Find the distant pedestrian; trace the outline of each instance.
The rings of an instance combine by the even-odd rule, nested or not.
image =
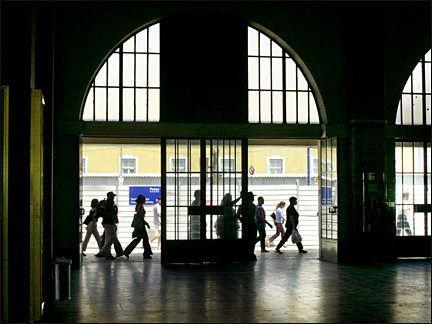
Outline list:
[[[265,231],[266,224],[270,226],[271,229],[273,227],[266,219],[265,211],[263,207],[264,202],[264,198],[263,197],[259,197],[258,199],[258,203],[256,207],[256,213],[255,218],[259,235],[259,236],[256,240],[255,245],[257,242],[261,242],[261,252],[269,252],[269,251],[265,249],[265,247],[266,229]]]
[[[286,220],[283,216],[284,212],[282,211],[286,204],[283,200],[277,204],[275,212],[276,217],[274,222],[276,227],[276,232],[269,240],[268,244],[269,248],[271,244],[280,234],[282,238],[285,233],[285,231],[283,225]]]
[[[99,249],[99,251],[102,247],[101,243],[101,239],[97,228],[97,212],[96,208],[98,204],[98,199],[94,198],[96,199],[92,199],[91,204],[91,209],[89,213],[89,214],[84,222],[87,226],[87,229],[85,238],[82,245],[82,256],[86,256],[85,252],[89,241],[91,236],[93,235],[97,242]]]
[[[296,209],[295,210],[295,205],[297,205],[297,198],[295,197],[290,197],[289,200],[290,204],[287,209],[286,212],[287,219],[286,222],[286,231],[281,240],[274,251],[281,254],[283,253],[279,250],[283,245],[289,238],[294,230],[298,231],[299,215]],[[299,253],[306,253],[308,252],[303,249],[303,246],[301,242],[297,243],[296,243]]]
[[[256,261],[255,248],[256,241],[257,235],[257,226],[255,220],[256,209],[256,205],[253,203],[254,199],[254,195],[251,191],[246,194],[242,192],[242,196],[243,200],[242,205],[238,209],[237,214],[239,215],[238,217],[242,223],[242,239],[244,243],[244,251],[242,251],[245,261]],[[244,198],[248,198],[245,203]]]
[[[131,243],[128,245],[124,251],[124,255],[129,259],[129,255],[142,239],[143,241],[143,245],[144,251],[143,255],[144,259],[152,259],[151,255],[153,254],[150,246],[147,232],[146,227],[150,229],[150,225],[145,221],[145,216],[146,212],[144,208],[144,204],[147,198],[143,195],[139,195],[136,200],[136,205],[135,209],[136,215],[136,221],[135,228],[132,234],[133,239]]]
[[[115,258],[111,253],[111,248],[112,244],[116,241],[117,237],[116,232],[116,227],[115,223],[117,218],[118,209],[114,202],[114,198],[116,195],[112,192],[107,192],[107,198],[102,204],[99,211],[103,219],[102,224],[105,230],[106,239],[104,244],[100,252],[106,259],[114,260]]]
[[[161,197],[158,197],[156,204],[153,207],[153,223],[155,227],[155,230],[159,232],[158,233],[151,241],[151,243],[155,240],[157,239],[158,241],[158,249],[162,248],[161,247]]]

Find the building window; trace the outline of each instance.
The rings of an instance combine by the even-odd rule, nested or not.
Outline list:
[[[178,158],[172,157],[169,158],[170,172],[187,172],[187,158],[183,156],[179,155]]]
[[[219,159],[219,171],[228,172],[235,172],[236,170],[236,159],[233,157],[226,156],[222,158],[221,156]]]
[[[290,55],[286,52],[275,42],[252,27],[248,27],[248,101],[249,123],[270,123],[319,124],[319,117],[315,99],[308,82],[297,64]]]
[[[83,174],[88,173],[88,157],[83,155],[82,160],[81,170]]]
[[[121,158],[121,162],[122,174],[134,174],[138,173],[137,167],[138,163],[138,157],[130,156],[124,156]]]
[[[431,51],[430,49],[419,62],[412,72],[406,83],[402,93],[401,99],[399,102],[396,119],[396,125],[431,125],[431,84],[432,80],[431,69]]]
[[[269,157],[267,158],[268,174],[284,174],[285,172],[285,157],[273,156],[274,157]]]
[[[104,63],[91,84],[87,97],[83,113],[83,121],[124,121],[147,122],[158,122],[160,117],[160,45],[159,24],[155,24],[135,34],[118,47]]]

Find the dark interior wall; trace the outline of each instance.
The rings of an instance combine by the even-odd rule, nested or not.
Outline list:
[[[10,321],[21,322],[27,322],[29,317],[29,292],[28,279],[30,275],[29,268],[29,249],[30,243],[28,234],[30,229],[28,221],[31,195],[30,190],[30,168],[29,164],[30,158],[30,58],[31,5],[18,5],[13,2],[1,2],[2,15],[1,24],[1,85],[9,85],[9,110],[9,129],[10,133],[9,156],[9,215],[8,219],[9,239],[9,288],[9,304],[13,306],[9,311]],[[19,65],[16,59],[17,54],[22,60]],[[8,11],[7,17],[3,14]]]

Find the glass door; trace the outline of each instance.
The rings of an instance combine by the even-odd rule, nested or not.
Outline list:
[[[320,231],[320,259],[333,262],[337,262],[338,216],[338,191],[337,185],[338,181],[337,172],[337,139],[334,138],[320,140],[319,154],[320,168],[319,166],[320,192]]]
[[[242,187],[242,165],[243,155],[248,153],[242,148],[242,140],[230,139],[164,139],[162,143],[162,248],[161,253],[162,263],[185,263],[227,261],[234,261],[240,259],[242,241],[241,224],[236,218],[236,212],[240,202],[239,198]]]

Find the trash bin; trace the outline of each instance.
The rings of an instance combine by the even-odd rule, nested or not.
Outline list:
[[[71,299],[71,266],[72,260],[62,257],[56,258],[53,262],[55,266],[55,300],[58,301],[67,300]]]

